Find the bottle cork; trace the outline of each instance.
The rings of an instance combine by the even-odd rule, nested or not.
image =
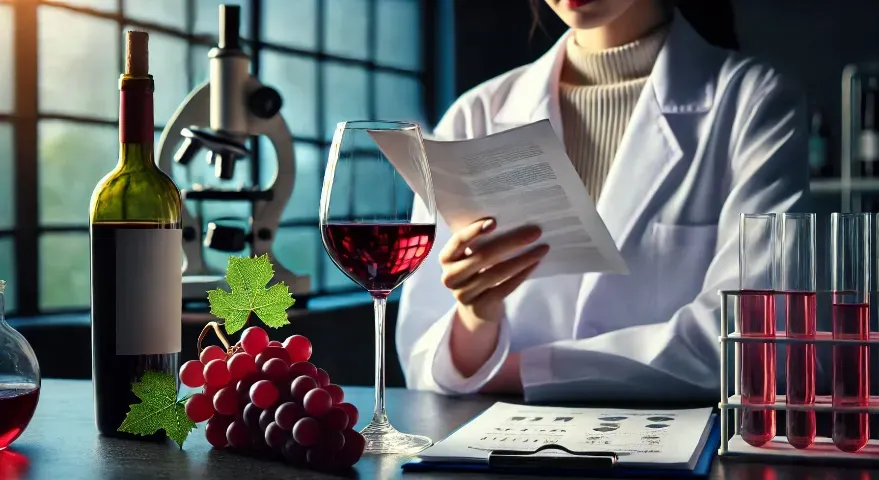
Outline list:
[[[149,55],[148,44],[149,36],[147,32],[141,31],[128,31],[126,34],[126,47],[125,74],[136,76],[144,76],[149,74]]]

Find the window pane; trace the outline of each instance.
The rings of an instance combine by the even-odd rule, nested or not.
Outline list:
[[[337,122],[359,120],[368,120],[370,116],[368,110],[367,71],[361,67],[346,65],[333,62],[324,62],[324,78],[323,101],[325,112],[324,136],[327,141],[331,141]]]
[[[250,38],[250,4],[251,0],[198,0],[194,1],[195,7],[194,32],[201,34],[210,34],[216,37],[219,35],[219,7],[221,4],[232,5],[237,5],[241,7],[240,29],[239,29],[240,35],[246,38]]]
[[[420,8],[421,2],[417,0],[378,0],[377,5],[376,24],[376,56],[375,61],[380,64],[414,70],[421,69],[421,27]]]
[[[0,279],[8,281],[4,296],[6,311],[8,314],[16,309],[16,289],[15,262],[14,241],[12,237],[0,237]]]
[[[263,0],[262,36],[264,41],[304,49],[312,50],[316,48],[317,40],[317,0]]]
[[[296,166],[294,187],[292,197],[288,199],[280,221],[313,220],[317,222],[322,177],[325,160],[322,156],[322,150],[315,145],[304,142],[295,142],[294,149]],[[273,146],[266,137],[261,137],[260,144],[261,164],[260,173],[261,177],[260,182],[263,189],[270,188],[269,184],[274,178],[277,173],[277,160]]]
[[[180,0],[124,0],[124,12],[126,17],[146,22],[164,25],[183,30],[186,26],[186,1]]]
[[[368,0],[350,0],[340,1],[324,1],[325,14],[324,35],[324,50],[328,53],[351,58],[362,59],[368,59],[368,40],[369,4]]]
[[[40,224],[87,225],[88,221],[90,198],[96,185],[106,174],[110,172],[118,160],[118,138],[117,129],[107,126],[86,125],[54,120],[45,120],[40,122],[38,131],[39,211]]]
[[[403,181],[399,182],[395,182],[394,197],[394,204],[398,211],[406,211],[411,212],[412,210],[414,198],[414,194],[411,188]]]
[[[316,91],[317,87],[317,61],[311,58],[289,55],[268,51],[261,52],[260,77],[265,84],[274,88],[282,95],[283,103],[281,113],[294,135],[304,136],[313,138],[318,136]]]
[[[213,47],[199,44],[194,44],[191,46],[190,57],[190,62],[192,62],[193,76],[192,83],[189,87],[192,88],[209,80],[209,63],[208,54]]]
[[[318,286],[316,276],[320,259],[324,253],[322,248],[318,250],[320,244],[319,231],[317,225],[313,227],[282,228],[278,230],[273,246],[273,252],[279,262],[287,269],[298,275],[306,275],[310,277],[313,290]]]
[[[89,16],[50,6],[40,6],[38,11],[39,31],[39,100],[41,111],[113,119],[118,117],[118,82],[120,58],[118,28],[114,21]],[[78,161],[84,161],[87,157],[82,157]]]
[[[385,72],[376,72],[375,85],[376,107],[378,119],[399,120],[416,122],[423,125],[424,120],[422,83],[416,78]]]
[[[154,78],[155,87],[154,104],[154,119],[156,124],[163,125],[169,122],[172,115],[189,92],[189,88],[187,76],[187,56],[188,42],[184,39],[150,31],[149,35],[150,71]],[[129,26],[125,30],[131,30],[134,28]]]
[[[56,3],[61,3],[73,6],[85,7],[103,11],[116,12],[118,5],[117,0],[56,0]]]
[[[40,256],[39,277],[40,281],[39,304],[40,309],[88,308],[90,301],[90,263],[89,237],[87,232],[77,233],[43,234],[39,240]]]
[[[363,290],[363,288],[356,283],[340,270],[325,251],[322,247],[323,252],[322,256],[324,265],[324,277],[322,283],[322,289],[327,291],[350,290]]]
[[[14,108],[14,101],[13,97],[15,72],[14,67],[14,45],[13,12],[11,7],[7,5],[0,5],[0,73],[0,112],[11,112]]]
[[[5,123],[0,123],[0,229],[7,229],[13,226],[14,222],[14,203],[15,199],[14,190],[14,167],[12,125]]]
[[[353,215],[360,219],[390,214],[394,211],[393,207],[394,177],[390,175],[391,164],[384,159],[380,160],[367,157],[362,157],[354,162],[354,192]],[[398,181],[405,183],[402,179]]]

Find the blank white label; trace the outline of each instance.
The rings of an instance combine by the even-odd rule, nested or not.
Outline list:
[[[176,353],[181,351],[182,310],[182,229],[121,229],[116,232],[116,355],[150,355]]]

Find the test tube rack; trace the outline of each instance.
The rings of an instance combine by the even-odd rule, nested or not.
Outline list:
[[[738,290],[723,290],[719,292],[721,297],[720,340],[720,419],[721,435],[718,455],[726,458],[759,459],[763,461],[788,461],[795,460],[840,461],[846,463],[866,463],[874,465],[879,461],[879,440],[870,440],[859,452],[851,453],[837,449],[831,438],[818,436],[809,448],[798,449],[790,445],[784,436],[777,436],[761,447],[756,447],[745,442],[740,433],[739,419],[742,408],[770,409],[780,411],[802,411],[879,414],[879,396],[871,396],[866,406],[834,406],[830,396],[817,396],[814,405],[787,405],[784,395],[777,395],[775,403],[757,406],[743,404],[740,389],[741,363],[739,344],[751,342],[785,344],[815,344],[817,351],[819,345],[868,345],[879,349],[879,332],[871,332],[867,340],[834,339],[831,332],[819,332],[812,338],[789,337],[782,331],[778,331],[775,336],[742,335],[735,330],[738,309],[734,309],[733,322],[730,326],[730,308],[742,292]],[[729,349],[733,348],[734,366],[734,388],[732,396],[729,391]],[[730,411],[734,412],[732,429],[730,425]]]

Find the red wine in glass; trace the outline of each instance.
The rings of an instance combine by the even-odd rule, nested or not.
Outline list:
[[[21,435],[31,420],[38,402],[40,389],[34,385],[10,384],[0,385],[0,451],[2,451]]]
[[[868,406],[869,396],[869,347],[865,345],[833,345],[833,392],[832,401],[834,406],[863,407]],[[839,304],[832,305],[833,329],[834,339],[867,340],[869,335],[870,310],[868,304]],[[834,413],[832,437],[838,449],[848,452],[857,452],[865,446],[869,437],[869,419],[867,413]]]
[[[323,225],[325,248],[336,265],[352,279],[376,297],[386,297],[421,265],[429,253],[434,242],[436,226],[433,224],[392,223],[328,223]]]
[[[743,405],[770,405],[776,402],[776,344],[768,342],[744,342],[740,345],[741,351],[741,375],[740,386]],[[739,297],[741,332],[742,336],[775,336],[776,332],[775,292],[768,290],[743,290]],[[766,408],[742,407],[741,432],[742,438],[751,445],[759,447],[767,443],[775,436],[776,420],[775,410]]]
[[[792,343],[787,346],[787,371],[786,402],[790,405],[815,405],[816,358],[815,344]],[[785,300],[787,335],[794,338],[814,339],[816,332],[816,292],[784,292]],[[788,410],[787,415],[786,431],[788,442],[796,448],[807,448],[813,443],[816,435],[816,419],[814,411]]]

